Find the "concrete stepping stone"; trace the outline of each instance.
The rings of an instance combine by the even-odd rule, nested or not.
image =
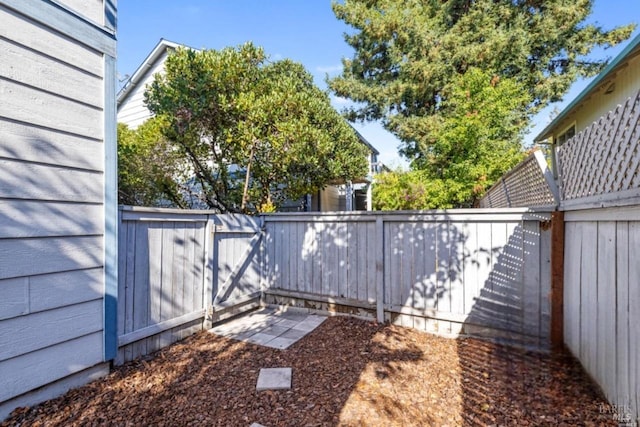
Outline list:
[[[256,389],[257,391],[270,390],[285,390],[291,388],[292,368],[288,367],[289,368],[262,368],[259,373]]]

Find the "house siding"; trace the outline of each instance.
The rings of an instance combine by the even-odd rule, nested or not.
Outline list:
[[[633,56],[625,62],[618,71],[614,72],[612,77],[606,78],[597,90],[576,107],[574,111],[556,125],[553,131],[553,138],[556,142],[558,137],[570,126],[575,122],[576,130],[576,134],[580,132],[598,120],[609,112],[615,110],[618,104],[623,104],[629,97],[634,95],[640,86],[640,56]],[[604,94],[611,83],[615,83],[615,88],[613,92],[609,94]]]
[[[105,227],[113,210],[105,201],[106,194],[116,190],[110,182],[115,174],[104,160],[115,148],[115,138],[109,128],[115,127],[115,92],[109,88],[115,75],[115,38],[113,31],[115,1],[91,0],[0,0],[0,107],[0,379],[0,421],[16,406],[30,405],[51,397],[108,371],[105,367],[110,351],[105,346],[105,336],[114,328],[113,313],[106,314],[105,292],[114,281],[105,277],[106,242],[114,239]]]
[[[148,85],[152,83],[156,73],[162,73],[164,70],[164,64],[168,56],[168,50],[165,50],[157,61],[151,66],[147,72],[142,75],[140,80],[127,96],[120,101],[118,108],[117,119],[119,123],[123,123],[127,125],[131,128],[136,128],[153,116],[147,107],[144,101],[144,93]]]

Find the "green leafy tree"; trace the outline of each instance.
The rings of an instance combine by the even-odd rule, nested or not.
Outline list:
[[[374,205],[379,209],[418,209],[470,207],[481,197],[490,185],[524,158],[524,150],[520,143],[521,134],[526,122],[524,112],[527,96],[521,85],[511,79],[501,79],[490,76],[478,69],[472,68],[458,78],[449,97],[441,102],[448,111],[447,117],[436,115],[410,118],[405,124],[421,131],[420,156],[416,156],[412,164],[414,171],[408,172],[396,171],[382,178],[376,178],[374,189]],[[392,195],[397,195],[403,199],[395,203],[391,199]]]
[[[165,63],[165,73],[157,76],[146,93],[146,102],[151,111],[167,120],[163,132],[175,151],[187,162],[194,181],[191,189],[208,207],[224,212],[271,211],[286,199],[296,199],[305,194],[314,192],[333,181],[349,180],[366,175],[366,152],[353,130],[331,106],[328,95],[313,84],[312,76],[299,64],[288,60],[270,62],[262,50],[249,43],[237,48],[197,51],[182,48],[170,55]]]
[[[165,124],[160,118],[152,118],[134,130],[122,123],[118,123],[118,198],[120,204],[143,206],[177,206],[184,207],[186,203],[177,183],[180,171],[180,160],[173,151],[161,131]]]
[[[592,0],[567,1],[563,0],[455,0],[441,1],[407,0],[346,0],[332,5],[336,16],[355,29],[344,38],[355,49],[354,57],[343,61],[343,74],[329,81],[329,86],[337,95],[351,99],[356,105],[346,112],[351,120],[379,120],[403,142],[400,152],[410,160],[412,168],[427,171],[425,179],[454,180],[463,191],[453,199],[454,205],[471,203],[474,197],[482,192],[480,179],[490,183],[499,171],[520,157],[514,147],[535,112],[553,101],[559,100],[578,77],[596,75],[607,61],[589,59],[588,55],[595,46],[610,47],[628,38],[635,26],[620,27],[609,31],[584,22],[591,12]],[[478,186],[470,193],[468,185],[473,176]],[[505,157],[496,153],[501,149],[511,153]],[[483,108],[471,104],[479,100]]]

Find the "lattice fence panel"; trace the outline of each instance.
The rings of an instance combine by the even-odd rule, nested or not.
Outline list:
[[[543,155],[540,151],[535,151],[522,162],[506,174],[492,187],[488,191],[480,202],[480,208],[551,206],[557,204],[555,185]]]
[[[560,196],[563,201],[599,196],[618,193],[640,188],[640,173],[639,169],[640,157],[640,91],[624,103],[569,140],[557,150],[557,156],[561,181]]]

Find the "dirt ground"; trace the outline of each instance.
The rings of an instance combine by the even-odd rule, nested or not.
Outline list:
[[[107,377],[35,407],[19,409],[0,426],[152,425],[165,426],[197,425],[248,426],[255,422],[268,426],[431,426],[487,425],[537,426],[542,425],[617,425],[612,416],[601,409],[606,402],[575,360],[566,353],[540,354],[471,339],[447,339],[409,329],[343,317],[335,317],[327,320],[313,332],[285,351],[235,341],[201,332],[146,359],[134,361],[116,369]],[[293,367],[292,390],[255,392],[258,370],[266,367]]]

